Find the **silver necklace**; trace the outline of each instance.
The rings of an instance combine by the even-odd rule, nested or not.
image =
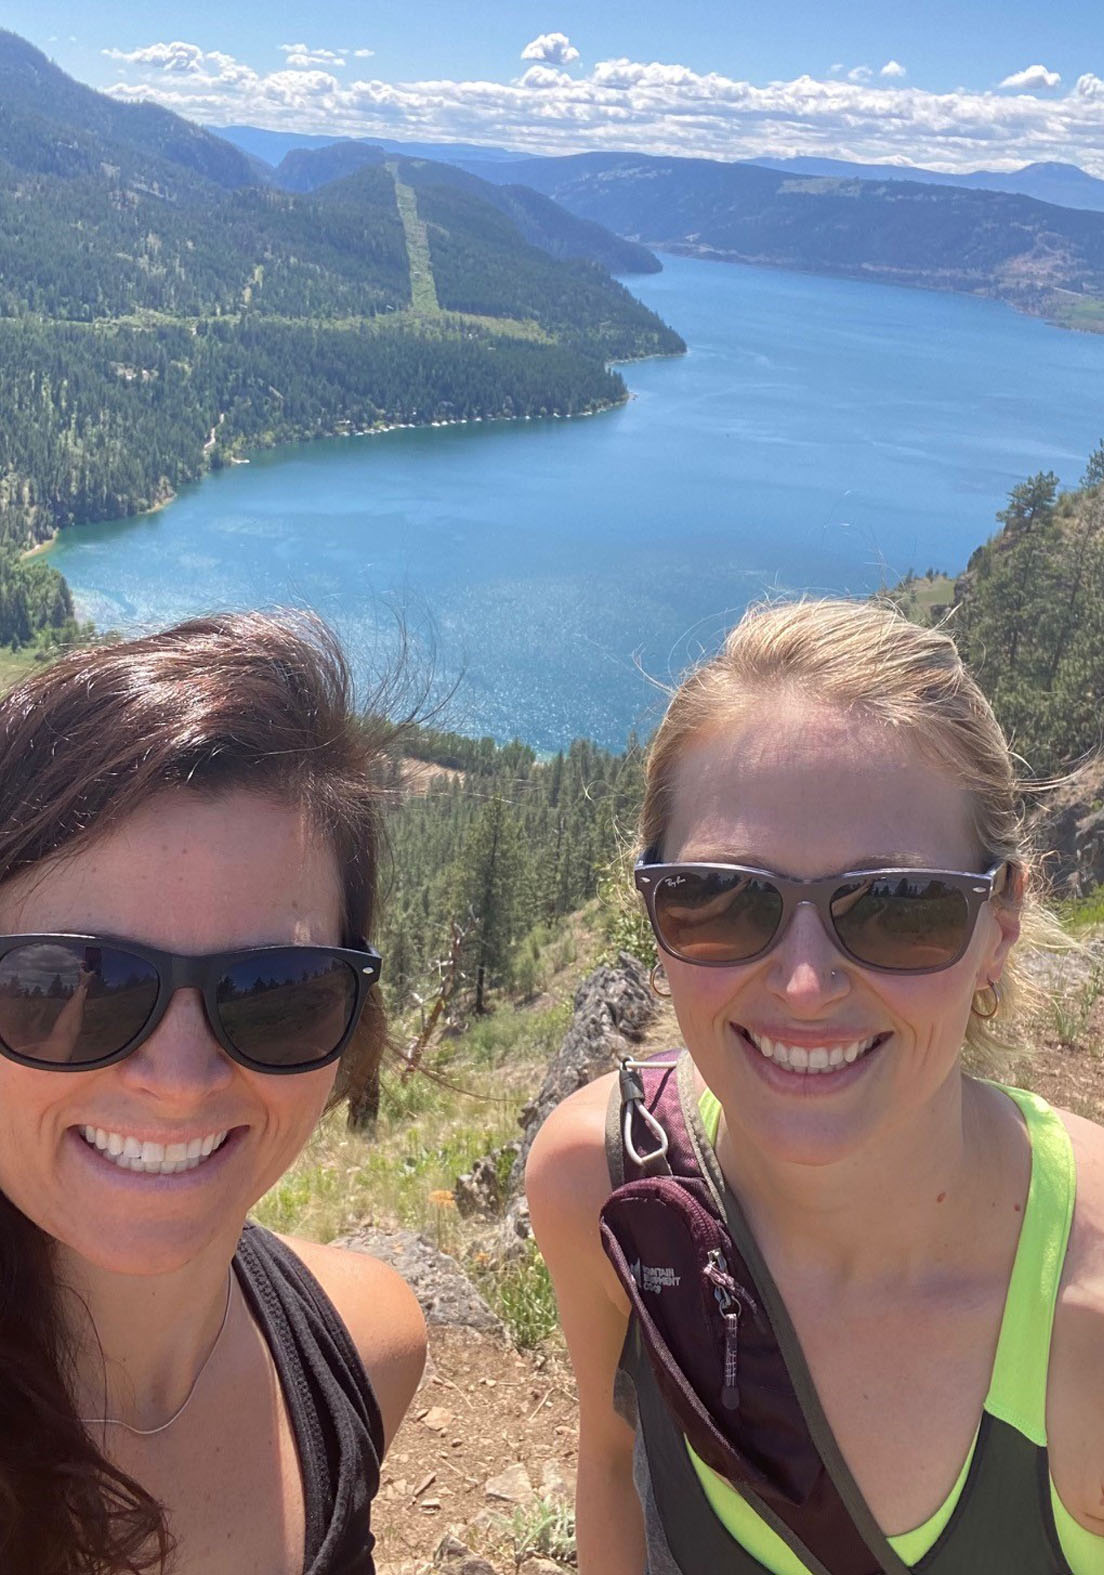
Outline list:
[[[178,1420],[192,1400],[200,1381],[215,1355],[228,1322],[232,1298],[233,1274],[231,1269],[228,1273],[226,1301],[219,1329],[208,1353],[197,1372],[187,1393],[177,1410],[164,1422],[156,1427],[147,1429],[138,1428],[121,1418],[106,1417],[82,1418],[84,1424],[90,1426],[120,1426],[133,1435],[140,1437],[152,1437],[164,1432]]]

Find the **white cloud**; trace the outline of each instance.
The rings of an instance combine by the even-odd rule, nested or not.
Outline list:
[[[127,64],[127,78],[107,91],[124,100],[152,99],[194,119],[219,124],[243,122],[279,129],[343,136],[494,143],[536,153],[570,153],[590,148],[733,159],[804,154],[927,166],[950,171],[1017,167],[1032,161],[1065,160],[1104,177],[1104,78],[1086,72],[1070,90],[1042,95],[961,89],[935,94],[887,77],[864,81],[808,76],[760,84],[697,71],[677,63],[612,58],[574,76],[548,61],[534,61],[516,82],[351,80],[324,66],[291,67],[291,51],[322,59],[322,51],[291,45],[283,68],[265,75],[222,51],[176,42],[107,53]]]
[[[864,65],[860,65],[850,69],[847,73],[847,80],[856,84],[864,84],[870,81],[872,74],[871,68]]]
[[[580,59],[580,51],[572,45],[568,37],[563,32],[552,32],[540,35],[524,47],[520,59],[538,61],[557,66],[562,66]]]
[[[114,48],[101,51],[105,56],[130,64],[144,66],[175,73],[201,71],[205,52],[196,45],[177,40],[169,43],[159,42],[127,52]]]
[[[879,75],[884,78],[904,78],[907,74],[906,68],[895,59],[890,59],[880,70]]]
[[[280,49],[286,56],[286,64],[290,67],[300,69],[319,67],[343,68],[346,64],[345,53],[322,48],[311,49],[305,43],[279,45]]]
[[[1008,76],[999,83],[1001,89],[1019,89],[1028,91],[1045,88],[1050,89],[1057,87],[1061,81],[1060,73],[1051,71],[1042,65],[1036,64]]]
[[[352,51],[353,58],[369,58],[375,56],[375,50],[368,48],[359,48]]]
[[[567,73],[542,64],[534,64],[520,77],[519,84],[524,87],[540,89],[548,89],[565,86],[572,83],[574,79]]]

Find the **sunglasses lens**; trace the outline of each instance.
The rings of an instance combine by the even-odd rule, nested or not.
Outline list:
[[[763,951],[773,938],[782,915],[781,893],[767,880],[735,870],[684,870],[660,880],[654,893],[656,925],[663,945],[672,953],[691,962],[720,964],[746,961]]]
[[[341,1041],[351,1022],[357,996],[357,979],[351,964],[327,952],[306,947],[274,948],[245,954],[228,968],[216,987],[221,1026],[236,1050],[259,1067],[284,1069],[306,1067],[329,1056]]]
[[[52,940],[20,946],[0,958],[0,1041],[15,1054],[49,1065],[91,1065],[121,1049],[138,1034],[151,1015],[158,995],[158,975],[151,964],[119,948]]]
[[[935,878],[898,876],[857,882],[840,887],[832,897],[833,924],[842,943],[858,961],[889,970],[908,972],[943,968],[956,960],[963,950],[969,933],[969,906],[963,892]]]

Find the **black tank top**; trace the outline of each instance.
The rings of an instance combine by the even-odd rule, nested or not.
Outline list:
[[[305,1575],[374,1575],[370,1507],[379,1485],[383,1435],[380,1412],[364,1366],[337,1311],[315,1278],[295,1254],[263,1227],[246,1224],[233,1263],[249,1307],[270,1348],[294,1436],[303,1482],[305,1525]]]

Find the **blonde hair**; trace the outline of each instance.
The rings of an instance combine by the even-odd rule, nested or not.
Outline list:
[[[727,636],[720,651],[689,672],[675,692],[648,750],[638,838],[640,851],[660,849],[671,818],[676,770],[688,745],[736,718],[766,695],[804,699],[851,712],[859,722],[901,730],[930,761],[969,791],[975,832],[987,861],[1009,861],[1022,876],[1021,938],[1029,946],[1062,944],[1063,933],[1040,901],[1038,863],[1024,830],[1021,789],[1009,746],[989,704],[946,631],[912,624],[892,603],[829,599],[753,605]],[[965,1040],[990,1066],[1004,1059],[1013,1047],[1005,1023],[1039,1009],[1038,992],[1013,953],[1005,964],[999,992],[1000,1013],[992,1021],[972,1010]]]

